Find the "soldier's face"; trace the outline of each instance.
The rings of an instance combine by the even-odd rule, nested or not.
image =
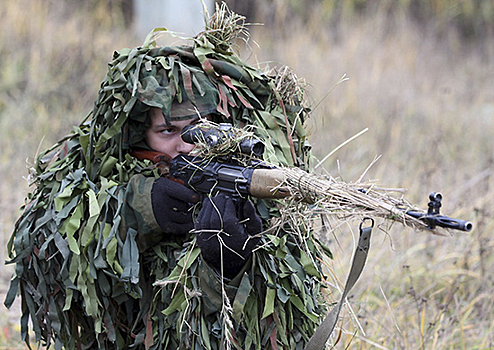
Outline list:
[[[192,144],[187,143],[182,140],[181,135],[182,130],[185,126],[197,123],[200,120],[199,117],[181,121],[172,121],[171,125],[167,125],[162,112],[160,108],[151,108],[149,112],[148,111],[152,123],[146,132],[146,141],[149,147],[156,151],[166,154],[172,158],[176,157],[178,155],[186,155],[190,153],[195,146]]]

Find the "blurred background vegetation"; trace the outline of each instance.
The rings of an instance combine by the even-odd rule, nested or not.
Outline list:
[[[251,53],[245,51],[244,58],[263,67],[281,62],[288,65],[309,84],[308,100],[315,111],[309,125],[314,152],[319,159],[365,128],[369,130],[331,156],[323,165],[328,172],[347,181],[356,180],[378,154],[383,156],[364,175],[382,186],[407,188],[406,198],[426,208],[428,192],[441,191],[444,197],[443,213],[474,221],[475,231],[447,237],[430,236],[397,226],[375,233],[367,267],[351,296],[346,312],[332,341],[337,349],[494,349],[493,297],[494,240],[490,234],[494,228],[494,141],[494,3],[490,0],[229,0],[231,9],[247,16],[247,22],[252,23]],[[1,0],[0,5],[0,197],[0,258],[7,259],[6,245],[28,187],[25,179],[30,162],[39,150],[48,147],[70,131],[90,110],[114,50],[140,45],[145,38],[135,36],[132,25],[132,0],[23,0],[11,1]],[[344,282],[357,233],[355,227],[343,227],[330,237],[335,259],[328,267],[333,277],[328,283],[339,286]],[[12,310],[0,313],[0,349],[24,348],[19,339],[18,304]],[[5,292],[13,268],[9,265],[1,270],[0,291]],[[349,79],[331,90],[345,73]],[[331,297],[338,298],[337,287]]]

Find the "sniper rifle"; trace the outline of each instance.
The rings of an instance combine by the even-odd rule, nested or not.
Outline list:
[[[171,160],[169,170],[169,177],[183,184],[202,195],[213,195],[220,192],[230,195],[233,199],[249,196],[260,198],[284,198],[290,196],[291,192],[287,187],[283,187],[284,173],[282,169],[267,164],[254,158],[260,158],[264,152],[264,145],[260,140],[250,137],[234,142],[236,149],[234,153],[249,157],[248,161],[240,161],[231,153],[209,158],[204,158],[188,155],[180,155]],[[430,200],[427,213],[415,210],[404,210],[406,214],[425,223],[428,229],[439,227],[470,232],[474,226],[471,222],[452,218],[440,214],[442,195],[437,192],[432,192],[429,196]],[[182,132],[182,139],[186,142],[194,144],[199,143],[211,148],[217,148],[232,141],[235,136],[231,124],[221,124],[216,127],[196,125],[186,126]],[[360,191],[366,194],[366,189]]]

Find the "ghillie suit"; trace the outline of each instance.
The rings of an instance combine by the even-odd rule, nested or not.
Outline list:
[[[22,338],[29,341],[28,322],[31,318],[36,341],[60,349],[124,349],[128,348],[218,350],[231,346],[242,349],[302,349],[325,313],[321,293],[323,279],[320,262],[326,250],[309,229],[297,222],[273,225],[279,216],[279,202],[253,199],[266,231],[259,246],[240,274],[232,280],[223,280],[202,259],[193,235],[167,237],[148,249],[140,249],[139,238],[145,231],[152,231],[145,218],[132,215],[129,205],[138,203],[141,187],[128,185],[137,174],[155,178],[159,176],[157,164],[132,157],[129,151],[143,143],[143,136],[149,122],[145,114],[151,106],[161,108],[165,117],[169,116],[172,100],[188,100],[199,108],[199,99],[215,112],[217,122],[227,122],[239,127],[248,126],[266,145],[265,160],[275,165],[297,167],[308,171],[311,157],[304,129],[304,122],[308,116],[298,84],[286,90],[284,80],[296,82],[294,76],[284,69],[276,77],[265,74],[242,61],[230,48],[236,36],[244,30],[240,24],[241,18],[224,10],[212,17],[205,32],[194,39],[191,46],[158,48],[151,36],[142,47],[115,52],[92,113],[69,135],[39,156],[35,165],[34,190],[28,197],[9,244],[12,261],[17,266],[5,304],[10,307],[18,291],[22,299]],[[221,37],[226,31],[221,21],[230,21],[234,29],[228,38]]]

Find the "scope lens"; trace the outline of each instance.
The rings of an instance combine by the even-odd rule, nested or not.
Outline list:
[[[252,152],[254,155],[259,157],[263,155],[265,147],[263,143],[259,141],[255,142],[252,148]]]

